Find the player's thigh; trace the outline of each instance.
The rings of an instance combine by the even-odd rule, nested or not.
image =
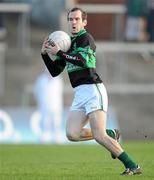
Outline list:
[[[105,112],[101,110],[99,110],[89,113],[89,119],[90,125],[93,135],[97,135],[98,134],[102,135],[106,134],[106,112]]]
[[[70,111],[68,115],[68,118],[66,124],[66,131],[69,132],[80,132],[83,127],[87,122],[88,120],[88,116],[84,113],[86,112],[80,111]]]

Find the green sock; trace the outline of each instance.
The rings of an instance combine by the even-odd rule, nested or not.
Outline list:
[[[118,159],[123,162],[123,163],[125,167],[125,168],[129,168],[132,169],[137,167],[137,165],[129,156],[126,152],[123,152],[119,155]]]
[[[113,137],[111,138],[115,139],[115,135],[114,131],[110,129],[106,129],[106,134],[107,132],[108,136]]]

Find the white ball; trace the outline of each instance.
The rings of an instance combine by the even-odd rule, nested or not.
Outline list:
[[[62,31],[55,31],[50,34],[48,39],[50,43],[50,40],[58,44],[58,45],[62,51],[66,52],[70,49],[71,43],[71,39],[70,37],[66,32]],[[55,56],[48,52],[48,53],[52,60],[55,60]]]

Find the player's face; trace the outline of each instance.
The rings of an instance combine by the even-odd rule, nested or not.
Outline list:
[[[77,33],[82,29],[85,29],[83,28],[87,25],[87,21],[82,19],[82,14],[80,10],[76,10],[78,11],[70,12],[68,18],[68,19],[70,31],[72,34],[76,34]]]

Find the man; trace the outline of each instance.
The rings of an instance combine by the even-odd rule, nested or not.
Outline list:
[[[44,72],[39,75],[36,81],[34,90],[39,113],[40,113],[41,117],[40,125],[41,125],[42,132],[40,135],[41,140],[43,143],[47,143],[52,141],[54,143],[60,143],[62,135],[61,134],[62,121],[63,103],[63,82],[61,76],[58,76],[54,78],[52,77],[51,76],[47,69],[45,69]]]
[[[60,50],[57,44],[54,44],[54,46],[50,46],[47,39],[43,42],[41,53],[44,61],[50,73],[54,77],[58,75],[63,71],[66,65],[71,84],[74,89],[75,94],[73,102],[69,113],[67,122],[66,127],[66,133],[69,140],[74,141],[82,141],[86,140],[95,139],[100,145],[104,146],[107,150],[111,152],[113,157],[117,158],[122,161],[126,169],[121,175],[130,175],[141,174],[141,170],[139,166],[133,161],[121,147],[116,138],[117,133],[112,133],[115,131],[109,130],[106,131],[106,118],[108,102],[107,94],[106,89],[96,71],[96,59],[95,52],[96,48],[92,36],[84,29],[87,24],[87,15],[82,9],[78,8],[73,8],[68,14],[68,20],[70,31],[72,35],[72,42],[70,50],[66,53]],[[45,51],[50,49],[51,54],[59,56],[56,61],[52,61],[49,57]],[[84,127],[89,121],[90,129]]]
[[[148,41],[150,42],[154,42],[154,0],[147,0],[148,11],[149,11],[147,19],[147,31],[149,36]]]
[[[126,41],[135,41],[140,42],[145,41],[147,40],[146,29],[146,22],[147,10],[146,1],[148,0],[133,0],[135,1],[130,0],[126,0],[126,7],[127,11],[126,18],[125,38]]]

